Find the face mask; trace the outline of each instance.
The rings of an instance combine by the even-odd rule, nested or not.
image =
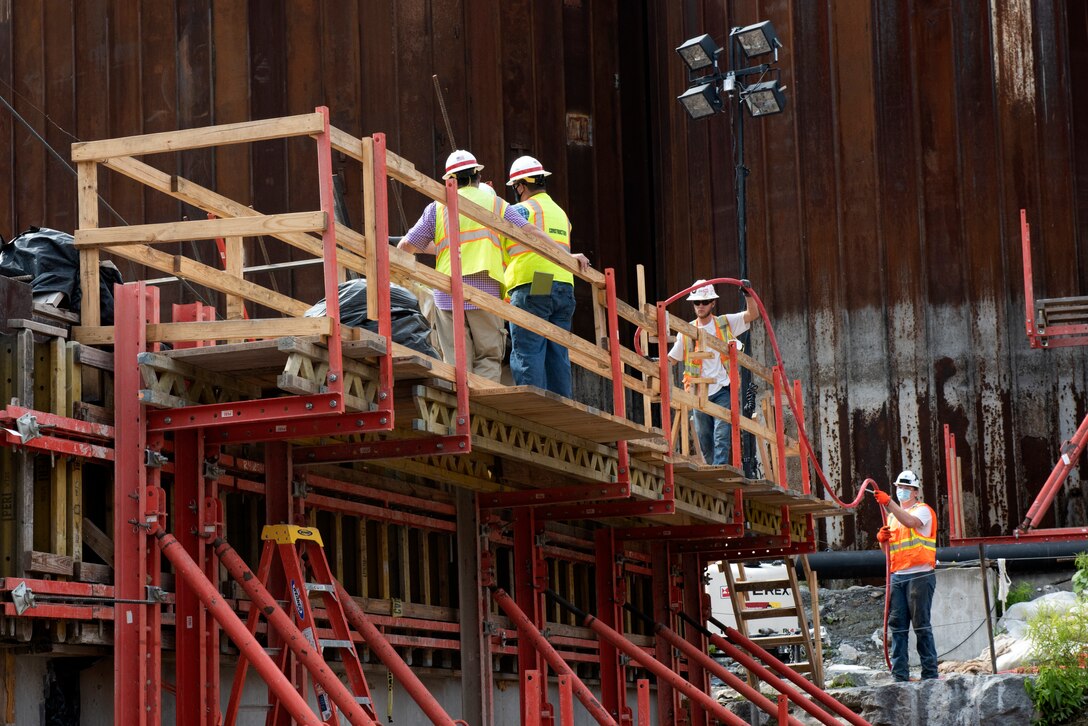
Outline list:
[[[911,498],[914,494],[914,490],[910,488],[897,488],[896,493],[897,498],[899,502],[905,502]]]

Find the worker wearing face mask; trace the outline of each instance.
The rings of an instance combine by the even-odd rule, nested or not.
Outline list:
[[[892,674],[896,681],[909,681],[908,631],[913,626],[916,635],[922,680],[938,678],[936,647],[931,626],[930,613],[936,582],[936,515],[933,509],[921,501],[921,482],[911,470],[904,470],[896,479],[896,501],[879,489],[874,492],[877,502],[888,510],[887,524],[878,531],[877,540],[888,545],[891,576],[888,625],[891,636],[891,654]]]

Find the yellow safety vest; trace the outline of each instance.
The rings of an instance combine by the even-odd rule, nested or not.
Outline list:
[[[917,502],[907,511],[911,514],[920,507],[929,510],[931,521],[931,530],[934,536],[927,537],[915,530],[907,527],[898,521],[894,515],[888,514],[888,525],[892,533],[889,550],[890,554],[890,568],[893,573],[907,568],[922,565],[936,567],[936,515],[932,508],[921,502]]]
[[[531,283],[536,272],[552,273],[554,282],[573,284],[574,278],[573,273],[532,250],[528,247],[514,240],[506,240],[508,260],[505,276],[507,290],[518,286]],[[540,192],[521,204],[529,211],[528,221],[547,234],[559,245],[569,252],[571,227],[567,215],[552,199],[546,192]]]
[[[503,246],[498,233],[463,215],[459,215],[460,248],[462,277],[484,271],[502,287],[504,282],[504,255]],[[443,203],[436,203],[435,244],[437,253],[436,270],[449,276],[451,272],[450,245],[446,230],[447,208]],[[466,186],[459,189],[459,195],[485,208],[490,208],[496,216],[503,217],[507,205],[501,198],[492,195],[474,186]]]
[[[702,360],[692,360],[691,354],[698,349],[698,342],[694,343],[684,334],[684,374],[683,378],[685,389],[690,388],[690,380],[697,377],[701,377]],[[735,338],[733,334],[726,315],[712,317],[715,328],[715,334],[718,339],[727,343]],[[721,363],[728,374],[729,368],[729,360],[726,354],[720,353]],[[694,327],[699,328],[697,319],[690,322]]]

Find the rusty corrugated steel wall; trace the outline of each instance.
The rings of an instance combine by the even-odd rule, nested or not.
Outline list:
[[[811,428],[832,483],[850,494],[865,475],[885,481],[904,465],[918,468],[940,513],[940,426],[948,422],[961,441],[970,531],[996,535],[1018,520],[1086,406],[1086,356],[1078,351],[1030,351],[1025,343],[1017,215],[1026,206],[1035,228],[1037,278],[1042,296],[1087,295],[1088,163],[1088,137],[1088,12],[1084,3],[1055,0],[735,0],[186,0],[161,2],[0,0],[0,91],[61,154],[75,141],[298,113],[327,103],[338,126],[355,133],[387,132],[391,148],[433,174],[451,148],[434,96],[431,74],[440,74],[457,144],[474,149],[496,183],[514,156],[533,152],[555,171],[553,190],[573,218],[575,244],[600,267],[616,266],[621,288],[631,288],[635,263],[648,265],[652,298],[662,297],[701,276],[737,274],[731,121],[726,115],[691,123],[674,101],[686,82],[675,46],[705,31],[723,42],[730,27],[770,18],[784,41],[779,64],[789,98],[787,114],[746,123],[750,276],[771,310],[790,372],[807,386]],[[313,152],[302,144],[275,142],[253,148],[183,153],[170,169],[269,212],[313,206]],[[36,223],[70,230],[75,223],[74,178],[5,110],[0,119],[0,231],[7,235]],[[125,222],[163,221],[197,213],[111,177],[102,194]],[[869,546],[877,514],[873,506],[823,534],[835,546]],[[313,270],[278,274],[276,285],[303,298],[318,289]],[[424,200],[406,195],[402,203],[410,225]],[[359,180],[349,164],[344,175],[350,197]],[[1061,499],[1057,524],[1067,524]]]

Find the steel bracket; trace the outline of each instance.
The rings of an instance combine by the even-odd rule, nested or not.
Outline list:
[[[15,422],[18,433],[23,443],[25,443],[41,436],[41,428],[38,423],[37,419],[32,413],[25,413],[17,418]]]
[[[149,468],[160,468],[169,461],[166,456],[160,452],[150,449],[146,449],[144,465]]]
[[[14,603],[17,615],[22,615],[29,609],[36,607],[35,597],[33,591],[27,586],[25,582],[20,582],[11,592],[12,601]]]

